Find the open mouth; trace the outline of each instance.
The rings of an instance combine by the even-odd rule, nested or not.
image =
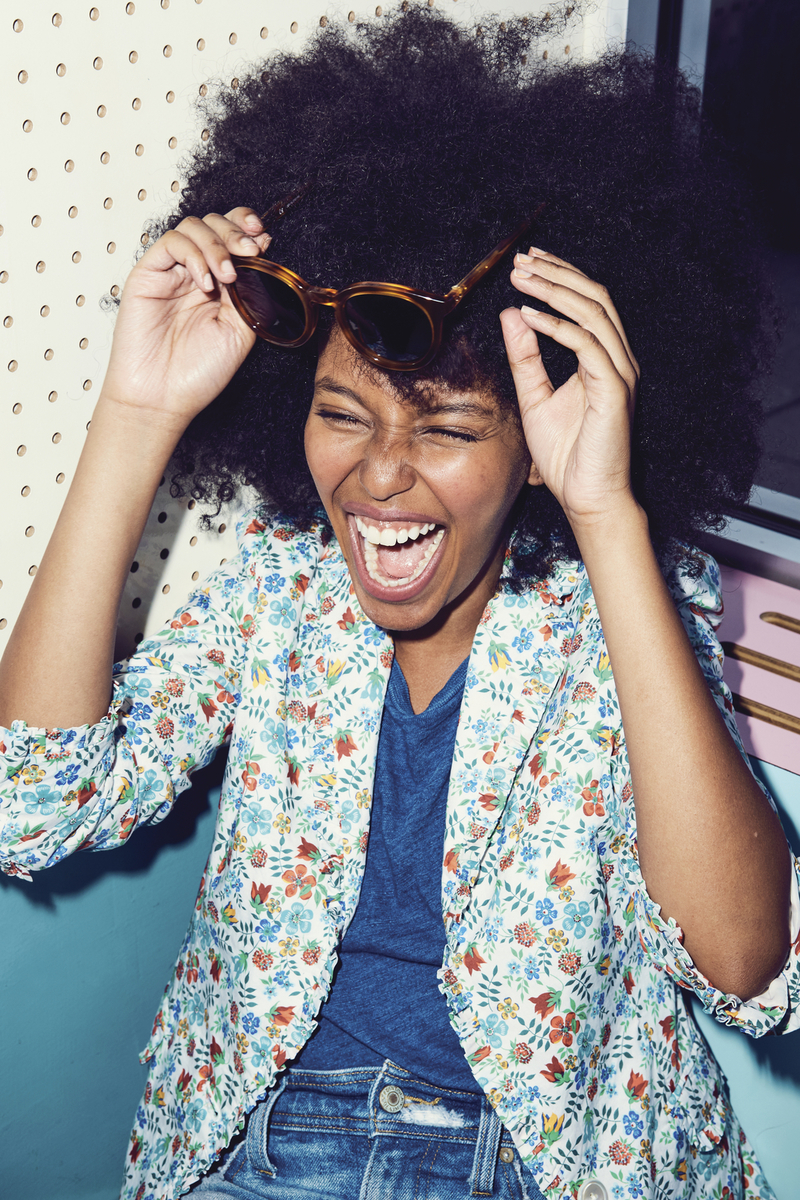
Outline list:
[[[357,540],[367,577],[379,589],[390,589],[396,592],[404,592],[420,581],[427,582],[423,578],[444,538],[445,530],[443,526],[432,523],[397,523],[376,525],[358,516],[351,516],[358,534]]]

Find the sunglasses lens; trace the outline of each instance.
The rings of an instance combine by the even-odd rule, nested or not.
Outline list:
[[[236,289],[241,300],[254,320],[258,322],[262,334],[280,343],[291,343],[300,338],[306,327],[306,314],[299,295],[286,283],[274,276],[240,266],[237,269]]]
[[[345,315],[349,326],[359,343],[372,352],[396,363],[414,363],[423,357],[431,346],[433,335],[431,322],[426,313],[414,303],[400,297],[371,294],[363,294],[350,298],[345,305]]]

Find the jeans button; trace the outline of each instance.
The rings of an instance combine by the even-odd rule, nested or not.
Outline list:
[[[501,1146],[499,1153],[499,1158],[502,1163],[512,1163],[514,1160],[514,1151],[511,1147],[505,1146]]]
[[[382,1109],[389,1113],[397,1113],[403,1109],[405,1102],[405,1097],[403,1092],[397,1085],[387,1085],[381,1091],[379,1095],[379,1102]]]
[[[608,1192],[604,1184],[595,1179],[589,1179],[580,1188],[578,1194],[578,1200],[608,1200]]]

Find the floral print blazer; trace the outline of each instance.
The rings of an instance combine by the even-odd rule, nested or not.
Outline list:
[[[24,876],[80,848],[106,849],[124,842],[139,823],[162,820],[194,771],[228,741],[230,750],[213,844],[189,929],[143,1055],[152,1069],[131,1137],[124,1200],[173,1200],[207,1169],[308,1037],[329,990],[340,939],[357,905],[367,845],[372,784],[383,698],[393,655],[391,639],[360,611],[342,554],[323,526],[305,533],[254,515],[241,522],[239,559],[217,571],[162,633],[117,667],[111,713],[94,728],[2,731],[0,849],[4,870]],[[469,1064],[549,1199],[566,1200],[595,1177],[612,1197],[682,1197],[773,1196],[730,1107],[725,1080],[687,1009],[682,988],[694,993],[708,1012],[757,1036],[799,1026],[800,968],[797,940],[785,969],[766,994],[746,1003],[716,991],[692,964],[674,921],[664,922],[645,887],[637,859],[635,811],[614,680],[589,582],[581,564],[567,563],[519,597],[502,587],[484,611],[472,648],[452,767],[443,851],[441,901],[447,942],[439,983]],[[700,577],[675,576],[670,584],[698,658],[734,738],[736,731],[713,628],[721,614],[717,568],[705,559]]]

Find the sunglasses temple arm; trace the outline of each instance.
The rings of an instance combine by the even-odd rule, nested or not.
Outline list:
[[[508,251],[517,239],[528,230],[544,209],[547,202],[544,202],[537,207],[532,217],[528,218],[521,222],[511,235],[504,239],[476,266],[460,281],[451,288],[447,298],[452,303],[448,306],[452,309]]]

